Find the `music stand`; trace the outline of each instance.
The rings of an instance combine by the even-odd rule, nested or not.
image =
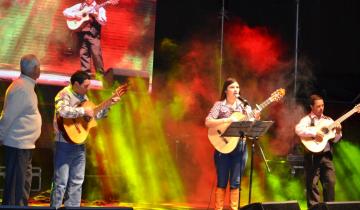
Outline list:
[[[252,185],[253,163],[254,154],[255,150],[255,143],[258,138],[267,132],[267,131],[274,122],[272,121],[240,121],[238,122],[234,122],[230,124],[230,125],[221,136],[228,137],[242,137],[240,138],[246,137],[252,140],[251,160],[250,179],[249,194],[249,198],[248,202],[250,205],[251,199]],[[239,198],[238,202],[239,202],[238,208],[240,209],[240,192],[239,194]],[[241,171],[240,172],[240,184],[241,186],[241,175]],[[264,158],[265,162],[266,162],[265,156]]]
[[[254,121],[239,121],[237,122],[232,122],[224,132],[221,136],[224,137],[242,137],[246,135],[244,134],[247,134],[252,126],[252,123],[253,125]]]

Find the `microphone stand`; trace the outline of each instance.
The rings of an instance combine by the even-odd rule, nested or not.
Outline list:
[[[245,164],[243,160],[244,160],[244,153],[242,157],[241,156],[240,166],[239,171],[240,169],[240,174],[239,187],[238,204],[238,209],[240,209],[240,205],[241,189],[241,183],[243,175],[244,170],[243,169],[244,164]],[[245,139],[245,135],[244,132],[240,131],[239,134],[240,138],[241,142],[244,137]],[[243,148],[242,149],[243,154],[246,150],[247,148],[245,143],[244,145],[242,145]],[[245,170],[245,167],[244,168]]]
[[[255,145],[257,145],[260,150],[261,154],[262,157],[264,161],[268,171],[270,173],[271,171],[264,153],[263,150],[258,141],[258,137],[252,137],[251,139],[250,137],[252,143],[251,146],[251,159],[250,176],[249,193],[248,204],[252,203],[251,202],[252,186],[252,181],[253,171],[254,161]]]
[[[271,170],[268,164],[268,159],[266,158],[262,148],[259,142],[258,141],[256,142],[260,150],[261,154],[266,166],[269,173],[271,173]]]

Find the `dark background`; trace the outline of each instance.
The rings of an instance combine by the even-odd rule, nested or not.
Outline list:
[[[265,26],[281,37],[288,47],[288,58],[295,57],[296,6],[299,1],[299,47],[298,56],[299,60],[306,60],[307,66],[299,66],[297,84],[299,88],[296,97],[301,100],[311,92],[322,94],[327,103],[344,103],[351,105],[360,102],[360,87],[359,82],[360,74],[358,61],[360,45],[359,39],[360,35],[359,27],[360,17],[360,2],[355,0],[332,0],[328,1],[318,0],[229,0],[225,1],[226,16],[225,27],[227,23],[239,18],[251,26]],[[169,38],[181,44],[190,41],[195,34],[203,34],[205,39],[217,42],[220,38],[220,14],[223,1],[217,0],[157,0],[157,10],[154,71],[154,87],[161,87],[163,81],[156,80],[158,75],[166,75],[169,59],[178,56],[163,53],[159,50],[161,42],[164,38]],[[303,79],[302,76],[310,65],[312,77]],[[302,92],[303,86],[310,87],[310,92]]]

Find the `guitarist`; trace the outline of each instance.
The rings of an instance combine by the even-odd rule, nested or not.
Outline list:
[[[341,126],[337,124],[335,137],[333,140],[328,142],[323,151],[316,153],[311,152],[305,148],[304,161],[304,165],[306,181],[307,201],[308,208],[320,202],[320,197],[318,183],[320,181],[323,188],[323,196],[324,202],[330,201],[334,201],[335,197],[335,180],[336,178],[334,165],[332,161],[333,157],[333,144],[339,141],[342,136]],[[322,142],[324,135],[316,130],[314,126],[318,125],[321,123],[333,123],[334,121],[329,117],[324,115],[324,101],[322,97],[318,95],[310,95],[310,102],[311,112],[300,120],[300,122],[296,125],[295,130],[296,134],[301,138],[312,137],[315,141]]]
[[[67,141],[64,133],[58,129],[57,118],[60,116],[64,118],[76,118],[84,116],[93,117],[97,119],[104,117],[108,111],[108,109],[101,110],[95,117],[94,115],[94,111],[90,108],[79,107],[79,104],[89,99],[86,95],[89,88],[90,82],[90,77],[86,72],[78,71],[71,76],[71,84],[60,91],[55,98],[55,115],[54,119],[55,139],[54,168],[54,173],[50,199],[50,206],[57,209],[61,207],[63,199],[65,207],[79,207],[81,200],[82,184],[84,180],[86,155],[85,152],[85,144],[74,144]],[[115,103],[120,100],[120,97],[116,96],[112,98],[112,103]]]
[[[100,45],[101,37],[101,27],[106,24],[107,20],[106,14],[106,10],[102,7],[92,10],[89,16],[90,16],[90,20],[85,23],[80,29],[77,33],[79,39],[80,47],[80,58],[81,70],[86,72],[91,75],[91,57],[95,68],[96,72],[104,74],[104,67],[102,55],[101,44]],[[78,13],[86,7],[96,8],[97,4],[95,0],[85,0],[84,2],[76,4],[73,6],[68,8],[63,11],[64,16],[69,19],[74,19],[80,21],[83,17]]]
[[[224,205],[225,192],[227,187],[227,183],[230,182],[230,206],[232,210],[238,209],[239,193],[240,178],[245,168],[247,157],[247,151],[245,139],[241,139],[233,151],[227,154],[221,153],[215,149],[214,158],[217,176],[217,186],[215,194],[215,210],[222,210]],[[226,123],[238,121],[240,120],[231,116],[233,112],[240,112],[246,116],[250,120],[254,120],[254,116],[250,116],[252,109],[247,102],[247,101],[239,97],[240,91],[238,82],[232,78],[228,78],[225,82],[222,89],[220,101],[216,101],[206,118],[205,125],[210,128]],[[256,119],[260,119],[259,113],[256,111]]]

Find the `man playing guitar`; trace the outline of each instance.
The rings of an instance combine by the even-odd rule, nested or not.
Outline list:
[[[55,140],[54,167],[54,174],[50,198],[50,207],[60,208],[64,198],[64,203],[65,207],[79,207],[81,200],[81,191],[85,173],[85,162],[86,158],[85,151],[85,144],[83,143],[77,144],[69,140],[68,137],[69,133],[61,129],[59,118],[70,119],[74,122],[76,129],[81,130],[82,126],[89,127],[81,121],[77,124],[76,119],[81,118],[93,118],[98,119],[103,117],[107,114],[109,106],[119,101],[121,96],[126,92],[126,87],[106,101],[107,106],[100,106],[99,110],[84,105],[88,100],[86,94],[89,88],[90,82],[90,77],[86,72],[78,71],[71,76],[71,84],[60,91],[55,98],[55,114],[54,118]],[[99,104],[103,105],[104,103]]]
[[[333,153],[333,144],[339,141],[342,136],[341,128],[340,124],[336,124],[334,128],[335,130],[335,134],[333,140],[326,143],[324,148],[322,151],[315,153],[305,148],[304,162],[305,174],[306,178],[307,204],[309,208],[314,205],[320,202],[320,192],[318,186],[319,179],[323,188],[324,202],[330,201],[334,201],[335,197],[335,180],[336,178],[334,165],[332,161]],[[334,122],[330,117],[324,115],[324,102],[322,97],[318,95],[310,95],[310,102],[311,112],[300,120],[300,122],[296,125],[295,130],[296,133],[301,139],[312,138],[307,141],[322,142],[324,137],[324,133],[317,129],[316,126],[322,124],[330,124]]]
[[[79,3],[64,10],[63,13],[67,19],[69,23],[74,23],[75,27],[74,28],[68,27],[72,30],[77,31],[78,36],[80,44],[80,58],[81,70],[91,74],[91,67],[90,63],[92,57],[96,72],[103,74],[104,72],[104,66],[103,61],[100,41],[101,35],[101,27],[106,24],[107,20],[106,13],[104,7],[98,7],[98,6],[95,0],[86,0],[82,3]]]

